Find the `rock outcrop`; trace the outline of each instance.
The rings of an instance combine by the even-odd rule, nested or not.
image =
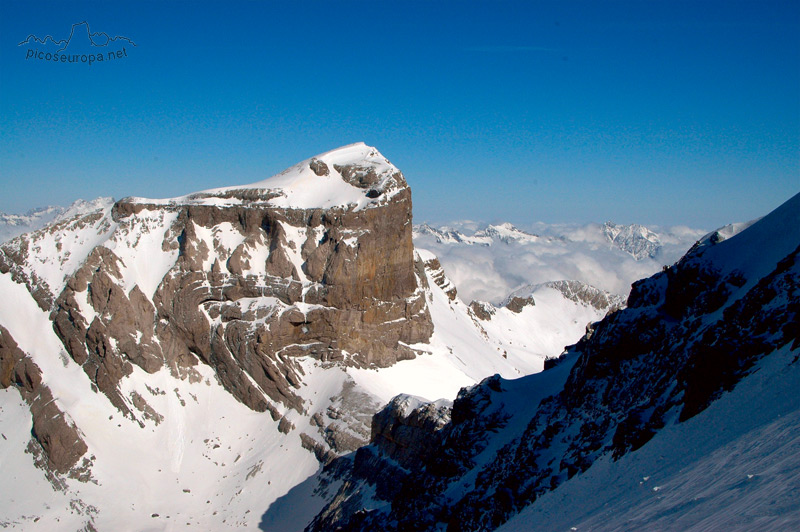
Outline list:
[[[446,275],[439,259],[428,252],[424,251],[420,251],[420,256],[424,266],[427,270],[431,272],[431,277],[435,284],[444,291],[450,301],[454,301],[458,294],[456,286],[452,282]]]
[[[515,313],[520,313],[525,306],[535,305],[535,301],[533,297],[530,296],[525,298],[516,296],[512,296],[514,297],[509,298],[505,305],[506,308]]]
[[[43,451],[43,459],[41,465],[48,473],[55,472],[84,480],[88,479],[88,461],[80,462],[87,451],[87,447],[74,424],[65,415],[55,401],[51,391],[42,380],[42,374],[40,369],[27,354],[22,351],[6,329],[0,326],[0,388],[5,389],[11,387],[15,387],[30,407],[33,425],[31,431],[31,442],[28,449],[37,456],[39,448]],[[55,478],[50,474],[48,476],[53,482]]]

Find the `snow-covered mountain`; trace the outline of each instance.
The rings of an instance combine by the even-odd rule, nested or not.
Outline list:
[[[528,232],[507,223],[487,226],[473,222],[460,222],[446,226],[437,227],[427,224],[414,226],[414,241],[416,245],[430,250],[438,256],[449,276],[460,289],[465,300],[480,300],[501,303],[511,292],[527,286],[557,280],[572,279],[626,297],[633,282],[653,274],[675,261],[708,232],[684,227],[650,229],[640,225],[618,225],[613,223],[578,225],[537,223]]]
[[[614,306],[612,299],[579,296],[594,290],[577,282],[538,286],[504,305],[465,304],[433,253],[412,247],[411,193],[401,172],[372,147],[357,143],[309,159],[259,183],[214,189],[169,199],[98,200],[90,207],[0,245],[0,402],[2,526],[27,530],[257,529],[275,500],[303,489],[328,464],[368,443],[372,415],[399,392],[432,399],[448,397],[494,373],[510,379],[542,370],[545,360],[557,356]],[[282,530],[301,527],[325,504],[324,489],[303,499],[306,516],[269,514]]]
[[[610,222],[606,222],[602,228],[604,234],[611,243],[623,251],[629,254],[636,260],[641,260],[648,257],[653,259],[657,258],[661,250],[661,243],[659,235],[647,228],[638,224],[626,225],[621,225]]]
[[[37,230],[49,224],[91,212],[105,205],[113,202],[113,198],[98,198],[92,201],[78,200],[67,207],[57,206],[49,206],[30,210],[25,214],[8,214],[0,212],[0,243],[5,242],[21,234]]]
[[[424,223],[414,227],[414,235],[416,239],[425,236],[433,237],[438,244],[461,244],[490,246],[496,242],[502,242],[508,244],[512,242],[519,242],[526,243],[539,241],[539,237],[516,228],[511,223],[505,223],[494,225],[489,225],[483,229],[467,234],[461,231],[444,226],[439,228]]]
[[[460,392],[454,403],[429,403],[400,395],[373,418],[371,444],[331,465],[319,481],[336,482],[336,492],[310,525],[312,530],[793,530],[800,527],[800,453],[800,364],[800,193],[768,215],[729,238],[705,238],[672,267],[634,285],[624,309],[611,313],[543,372],[511,381],[495,376]]]

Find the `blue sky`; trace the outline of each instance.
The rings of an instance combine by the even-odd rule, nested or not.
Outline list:
[[[0,211],[11,212],[101,195],[169,197],[207,188],[257,181],[315,154],[360,140],[376,147],[405,173],[413,191],[415,221],[482,220],[518,223],[612,221],[710,228],[763,215],[800,190],[800,2],[675,1],[591,2],[359,2],[332,0],[325,2],[2,2],[0,19]],[[122,60],[91,64],[64,64],[26,58],[26,48],[17,45],[30,34],[66,38],[73,24],[85,20],[93,30],[128,37],[136,43]]]

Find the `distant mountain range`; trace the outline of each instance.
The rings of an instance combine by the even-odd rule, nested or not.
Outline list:
[[[707,235],[707,231],[684,227],[662,228],[648,228],[637,224],[621,225],[610,222],[603,224],[533,224],[530,230],[524,230],[507,223],[486,225],[473,222],[457,222],[440,226],[422,224],[413,226],[415,244],[436,254],[466,300],[482,300],[500,303],[508,294],[525,286],[556,280],[576,280],[622,296],[627,295],[633,282],[656,272],[679,259],[693,244]]]
[[[0,212],[0,243],[7,241],[21,234],[37,230],[49,224],[87,213],[113,203],[113,198],[98,198],[90,201],[78,200],[66,207],[62,206],[49,206],[33,209],[24,214],[8,214]]]
[[[486,225],[484,229],[472,230],[456,229],[448,225],[435,226],[425,223],[414,226],[414,238],[432,237],[440,244],[457,244],[490,246],[498,242],[525,244],[556,241],[587,242],[599,243],[601,234],[609,244],[629,254],[636,260],[648,258],[655,259],[664,254],[664,247],[672,245],[685,245],[694,236],[703,236],[707,231],[695,230],[683,227],[665,231],[657,228],[662,234],[639,224],[621,225],[606,221],[603,225],[592,224],[578,225],[552,224],[537,224],[549,235],[545,236],[524,231],[509,223],[493,224]],[[476,225],[474,222],[455,222],[456,226]]]
[[[490,246],[498,241],[508,244],[512,242],[528,243],[540,240],[539,236],[518,229],[510,223],[502,223],[495,225],[489,225],[483,229],[475,231],[470,234],[444,226],[438,228],[427,224],[414,225],[414,234],[415,238],[430,236],[436,239],[436,243],[449,244],[458,244]]]

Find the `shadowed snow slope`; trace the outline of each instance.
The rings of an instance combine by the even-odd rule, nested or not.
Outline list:
[[[684,423],[665,427],[645,446],[614,461],[609,457],[602,458],[583,474],[575,477],[551,493],[545,494],[500,529],[505,532],[529,531],[533,527],[543,530],[582,530],[603,531],[641,529],[685,531],[716,530],[800,530],[800,503],[796,497],[800,484],[800,370],[796,351],[782,350],[767,358],[729,394],[723,396],[706,410]]]

